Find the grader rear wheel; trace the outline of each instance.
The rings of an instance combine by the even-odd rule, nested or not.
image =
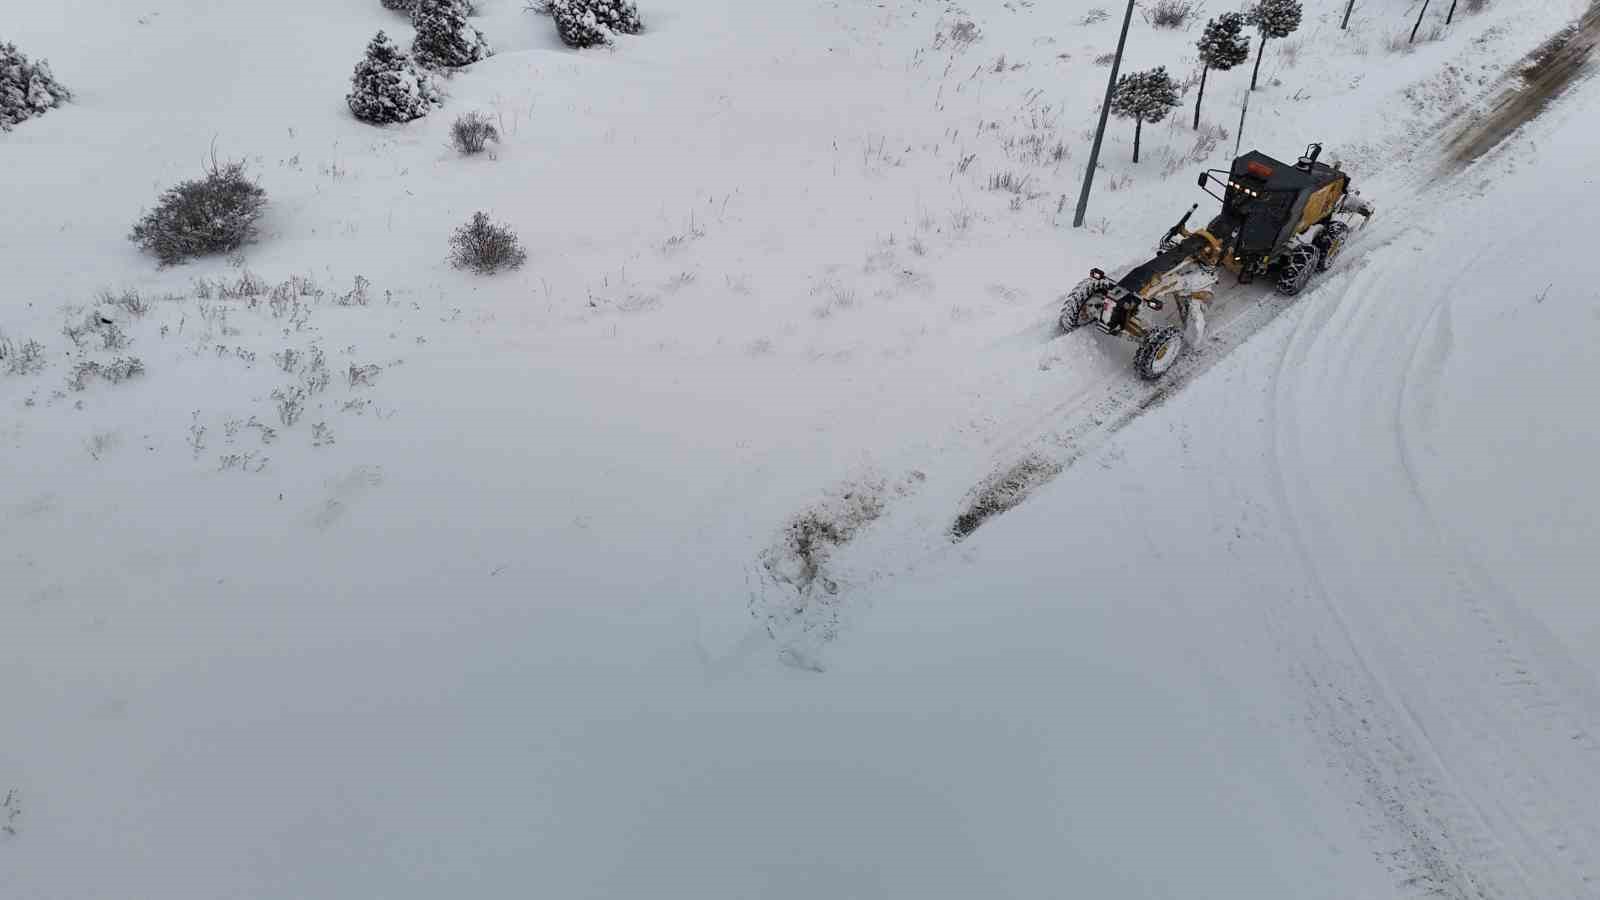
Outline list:
[[[1290,259],[1284,266],[1277,282],[1277,291],[1284,296],[1295,296],[1304,289],[1317,269],[1321,253],[1315,246],[1300,244],[1291,251]]]

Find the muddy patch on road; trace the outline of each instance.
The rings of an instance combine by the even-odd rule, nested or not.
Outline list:
[[[1555,33],[1522,60],[1507,76],[1507,84],[1491,103],[1482,117],[1468,124],[1447,145],[1447,167],[1459,169],[1480,158],[1525,124],[1536,118],[1570,87],[1586,69],[1595,47],[1600,41],[1600,0],[1593,0],[1587,12],[1576,22]]]

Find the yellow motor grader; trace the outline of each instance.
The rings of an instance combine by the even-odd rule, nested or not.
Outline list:
[[[1157,255],[1114,281],[1098,268],[1066,295],[1059,319],[1063,332],[1092,323],[1109,335],[1123,335],[1139,343],[1135,368],[1146,381],[1163,376],[1183,353],[1186,343],[1197,343],[1204,335],[1204,308],[1212,300],[1220,269],[1227,268],[1244,284],[1261,277],[1275,277],[1278,293],[1296,296],[1317,272],[1329,269],[1349,237],[1351,216],[1371,217],[1374,207],[1351,188],[1349,176],[1338,166],[1318,162],[1322,147],[1314,142],[1293,166],[1254,150],[1236,159],[1229,170],[1207,170],[1200,175],[1199,187],[1223,203],[1221,212],[1205,228],[1191,231],[1186,227],[1197,203],[1159,241]],[[1170,304],[1177,311],[1180,325],[1153,326],[1140,318],[1141,310],[1161,311]],[[1211,189],[1212,182],[1225,186],[1220,196]]]

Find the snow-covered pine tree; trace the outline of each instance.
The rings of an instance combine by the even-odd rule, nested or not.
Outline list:
[[[0,42],[0,131],[9,131],[15,125],[29,118],[40,115],[71,98],[71,92],[56,81],[46,61],[31,62],[14,44]]]
[[[1122,75],[1118,80],[1110,111],[1118,117],[1135,119],[1136,125],[1133,162],[1138,163],[1142,126],[1146,122],[1156,122],[1166,117],[1170,111],[1180,103],[1177,85],[1162,65],[1152,69]]]
[[[643,30],[635,0],[549,0],[548,9],[554,19],[561,39],[569,46],[580,48],[609,43],[614,34],[636,34]]]
[[[410,121],[425,115],[441,100],[429,74],[418,69],[412,61],[381,29],[367,46],[365,57],[356,65],[352,80],[352,91],[346,98],[353,115],[364,121],[380,124]]]
[[[1248,12],[1247,21],[1258,29],[1261,36],[1261,42],[1252,76],[1251,91],[1256,90],[1260,67],[1265,45],[1269,38],[1284,38],[1298,29],[1302,16],[1302,0],[1259,0]]]
[[[1209,70],[1227,71],[1249,59],[1249,40],[1242,34],[1245,23],[1244,14],[1231,12],[1209,20],[1197,45],[1203,68],[1196,101],[1193,127],[1198,130],[1200,122],[1200,111]]]
[[[639,34],[643,28],[635,0],[587,0],[597,19],[614,33],[633,35]]]
[[[467,7],[459,0],[419,0],[413,19],[416,33],[412,46],[412,56],[419,65],[442,68],[454,68],[480,61],[493,54],[483,34],[467,22]]]
[[[388,9],[414,15],[419,5],[418,0],[381,0],[383,6]],[[476,10],[470,0],[457,0],[464,8],[467,15],[476,15]]]

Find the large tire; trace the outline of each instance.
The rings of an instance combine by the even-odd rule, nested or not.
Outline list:
[[[1150,331],[1142,342],[1135,356],[1134,365],[1141,378],[1148,381],[1159,379],[1173,366],[1184,351],[1184,343],[1181,329],[1174,327],[1163,327]]]
[[[1059,324],[1063,333],[1070,332],[1093,320],[1088,308],[1090,300],[1096,295],[1105,291],[1109,283],[1103,280],[1091,278],[1082,281],[1065,295],[1059,318]]]
[[[1317,247],[1321,252],[1317,267],[1318,271],[1327,271],[1341,252],[1350,230],[1349,226],[1342,222],[1330,222],[1324,228],[1316,243]]]
[[[1286,296],[1295,296],[1304,289],[1317,269],[1322,254],[1315,246],[1300,244],[1291,251],[1289,260],[1282,269],[1277,284],[1277,292]]]

